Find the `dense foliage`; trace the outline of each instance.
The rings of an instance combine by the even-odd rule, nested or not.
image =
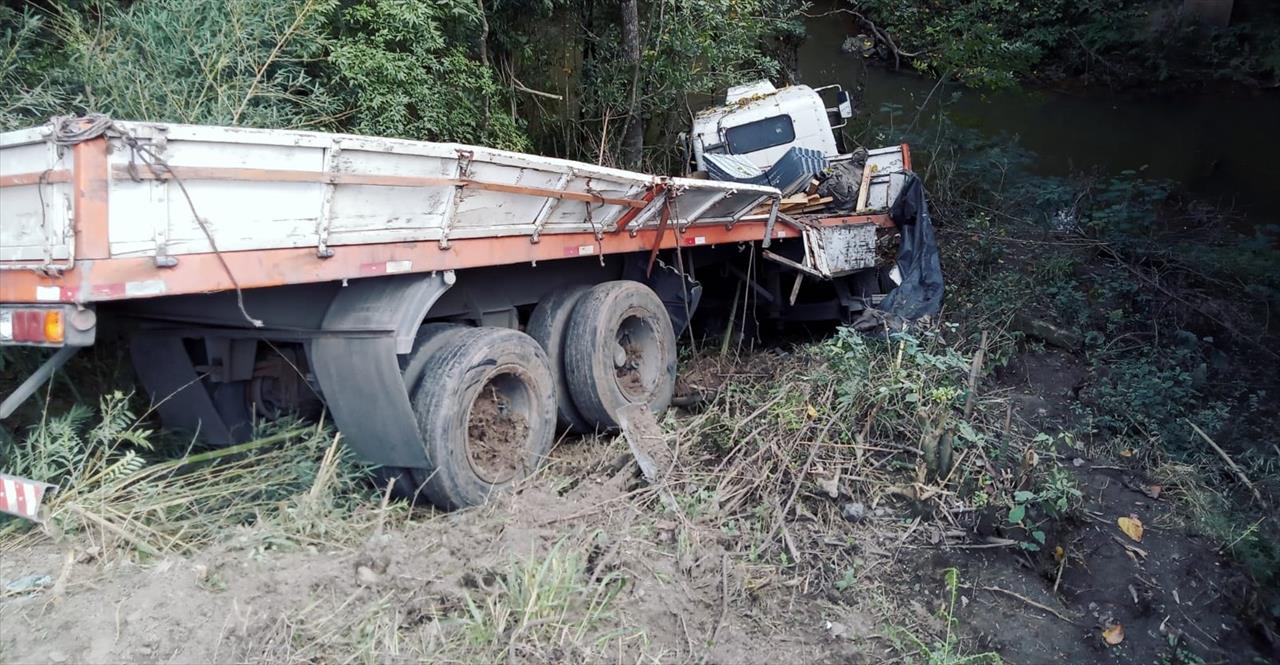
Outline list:
[[[1208,27],[1181,12],[1181,3],[1158,0],[1119,3],[1112,0],[846,0],[849,6],[884,35],[906,58],[912,66],[933,76],[949,76],[977,87],[1001,87],[1026,79],[1044,80],[1075,76],[1116,85],[1144,85],[1199,82],[1214,79],[1254,85],[1273,85],[1280,80],[1280,14],[1273,3],[1239,1],[1236,14],[1246,18],[1227,27]]]
[[[690,116],[689,95],[709,95],[736,83],[759,78],[778,77],[782,72],[775,46],[779,37],[803,33],[797,19],[800,2],[793,0],[655,0],[640,4],[641,60],[639,67],[628,66],[622,52],[621,22],[614,3],[573,0],[503,0],[494,3],[492,26],[498,38],[500,66],[528,86],[564,98],[548,104],[547,97],[521,97],[544,108],[539,116],[541,135],[554,143],[556,153],[609,162],[614,136],[620,136],[630,108],[642,116],[649,161],[668,164],[673,134],[688,127]],[[536,30],[529,30],[529,10],[541,11]]]
[[[777,37],[797,34],[797,0],[656,0],[640,4],[641,66],[626,66],[620,52],[618,3],[590,0],[472,0],[92,0],[61,0],[42,7],[0,8],[0,128],[29,124],[58,113],[101,111],[123,118],[271,127],[303,127],[432,140],[458,141],[614,162],[621,130],[631,116],[639,119],[653,158],[670,156],[661,149],[687,122],[687,95],[712,93],[745,79],[778,75]]]
[[[516,118],[511,113],[495,71],[470,55],[484,19],[478,6],[467,0],[420,2],[413,0],[363,0],[340,14],[340,29],[328,55],[333,69],[333,80],[352,112],[344,126],[357,133],[421,138],[446,137],[453,140],[511,148],[527,148],[526,139]]]
[[[1280,227],[1267,224],[1241,230],[1229,212],[1187,199],[1172,182],[1149,179],[1136,172],[1047,177],[1034,172],[1035,157],[1012,137],[992,137],[955,125],[943,111],[932,128],[907,138],[928,185],[948,282],[948,311],[962,314],[961,332],[971,338],[981,329],[1008,330],[1027,351],[1009,370],[1024,373],[1028,358],[1067,357],[1076,374],[1057,368],[1044,387],[1068,397],[1071,436],[1108,456],[1138,462],[1160,481],[1179,487],[1189,511],[1188,529],[1209,536],[1244,563],[1260,586],[1269,622],[1280,618],[1279,580],[1280,540],[1273,529],[1255,527],[1271,514],[1249,500],[1201,433],[1214,437],[1261,487],[1278,487],[1270,447],[1278,421],[1274,312],[1280,305]],[[1048,322],[1058,334],[1047,335],[1031,321]],[[993,353],[996,365],[1009,359]]]

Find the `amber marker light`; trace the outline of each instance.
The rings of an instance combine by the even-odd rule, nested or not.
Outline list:
[[[62,343],[64,340],[64,324],[62,312],[57,310],[50,310],[45,313],[44,320],[44,334],[45,340],[49,343]]]

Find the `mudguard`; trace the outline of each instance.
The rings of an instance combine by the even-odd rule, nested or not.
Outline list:
[[[410,352],[415,334],[432,305],[456,281],[452,270],[438,273],[376,277],[354,281],[340,290],[332,301],[323,320],[322,330],[338,334],[316,336],[307,346],[311,365],[330,413],[348,445],[369,462],[389,466],[429,469],[411,400],[401,375],[398,354]]]

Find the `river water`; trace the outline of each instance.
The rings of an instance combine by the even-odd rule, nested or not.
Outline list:
[[[861,114],[869,116],[888,144],[900,141],[902,130],[919,114],[917,129],[933,127],[939,104],[946,103],[952,122],[991,135],[1009,134],[1038,156],[1034,169],[1042,175],[1066,175],[1082,171],[1112,173],[1132,169],[1149,177],[1174,181],[1196,196],[1236,210],[1245,217],[1248,225],[1280,221],[1280,90],[1256,93],[1155,96],[1120,94],[1102,89],[1082,94],[1048,91],[1008,91],[982,93],[951,84],[934,90],[936,81],[908,72],[898,72],[840,51],[844,38],[862,32],[848,15],[836,14],[808,19],[808,38],[799,50],[799,79],[813,87],[837,82],[849,90],[861,90]],[[900,106],[895,115],[883,110],[885,104]]]

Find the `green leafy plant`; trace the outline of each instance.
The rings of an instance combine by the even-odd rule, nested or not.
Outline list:
[[[333,41],[328,59],[335,72],[333,83],[351,112],[345,123],[351,131],[364,134],[473,143],[519,150],[529,147],[520,124],[513,116],[494,69],[469,54],[479,35],[484,19],[481,7],[472,1],[422,2],[406,0],[364,0],[341,12],[342,29]]]
[[[957,631],[959,621],[956,615],[956,606],[959,584],[959,571],[955,568],[948,568],[943,572],[944,586],[944,600],[938,615],[944,624],[944,632],[940,639],[923,638],[911,630],[901,628],[890,631],[890,637],[906,662],[922,665],[967,665],[978,663],[997,665],[1004,661],[994,652],[986,652],[975,654],[964,654]]]
[[[229,3],[222,0],[161,0],[123,4],[103,0],[89,3],[86,10],[58,4],[47,36],[61,56],[50,60],[48,76],[60,86],[71,102],[59,112],[100,111],[125,120],[152,120],[265,127],[333,127],[340,105],[313,66],[326,55],[326,24],[337,0],[245,0]]]
[[[844,570],[842,576],[833,583],[836,589],[843,592],[855,586],[857,579],[857,573],[855,569],[851,567]]]

